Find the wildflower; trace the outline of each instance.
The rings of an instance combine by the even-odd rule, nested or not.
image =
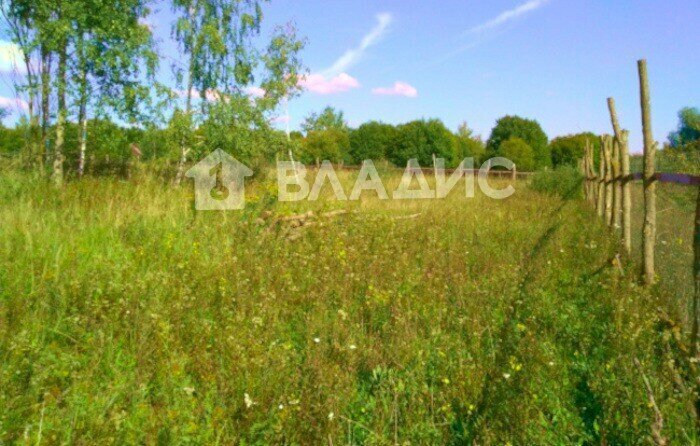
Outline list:
[[[351,344],[349,347],[350,350],[354,350],[358,347],[354,344]]]
[[[550,366],[554,366],[554,361],[551,361],[547,364]]]
[[[284,405],[283,404],[279,404],[278,408],[279,410],[283,410],[284,409]]]
[[[244,402],[247,409],[251,408],[255,403],[250,397],[248,393],[245,393],[244,396]]]
[[[443,384],[448,385],[450,384],[450,380],[446,377],[445,376],[442,380]]]
[[[503,375],[504,379],[508,380],[511,376],[510,373],[503,373]]]
[[[335,417],[334,412],[331,411],[328,415],[328,419],[329,421],[333,421]]]
[[[192,387],[183,387],[183,391],[189,396],[191,396],[195,393],[195,389]]]
[[[316,337],[312,340],[317,344],[320,343],[320,338]]]

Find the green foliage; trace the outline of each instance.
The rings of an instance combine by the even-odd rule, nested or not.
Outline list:
[[[332,162],[338,162],[342,161],[347,162],[351,162],[350,151],[350,138],[347,131],[335,128],[313,131],[309,132],[303,143],[301,161],[308,164],[312,164],[318,161],[328,160]]]
[[[417,120],[398,126],[396,141],[391,145],[388,155],[389,160],[398,167],[405,167],[410,159],[416,158],[421,166],[432,166],[433,162],[432,158],[433,154],[438,158],[449,160],[453,159],[455,141],[454,136],[446,126],[438,118],[428,120]]]
[[[220,101],[210,105],[208,118],[197,130],[194,138],[202,138],[195,142],[195,158],[199,158],[217,149],[224,150],[255,171],[260,172],[262,166],[273,159],[278,149],[279,144],[278,135],[270,130],[264,117],[259,109],[251,105],[245,96],[227,101]]]
[[[534,151],[524,140],[516,137],[512,137],[501,144],[499,155],[510,160],[515,163],[518,170],[529,172],[534,170],[535,166]]]
[[[458,130],[455,136],[454,153],[451,160],[451,165],[455,167],[459,165],[465,158],[474,158],[474,165],[478,166],[485,161],[485,157],[486,147],[481,138],[473,135],[473,131],[468,127],[466,122],[463,122],[458,128]]]
[[[9,444],[325,444],[646,444],[654,418],[635,357],[653,386],[669,444],[698,444],[696,423],[688,407],[697,397],[675,383],[693,370],[674,353],[679,331],[662,327],[658,315],[668,298],[649,294],[636,285],[632,266],[622,275],[611,261],[619,251],[619,240],[602,224],[591,224],[591,207],[579,200],[562,200],[521,188],[509,200],[491,200],[479,193],[467,201],[460,190],[443,201],[393,201],[270,203],[271,182],[261,179],[245,184],[249,206],[242,212],[192,214],[190,189],[166,187],[147,176],[131,181],[85,178],[57,191],[39,177],[0,166],[0,383],[0,441]],[[313,211],[317,215],[338,206],[351,212],[297,228],[285,226],[283,216]],[[340,172],[341,182],[348,191],[357,173]],[[418,213],[416,219],[395,219],[410,213]],[[385,179],[396,185],[401,174]],[[297,234],[293,243],[282,235]]]
[[[588,141],[594,149],[594,156],[597,156],[600,151],[600,138],[596,135],[590,132],[586,132],[578,134],[558,137],[550,141],[550,150],[552,159],[552,163],[555,168],[562,165],[577,166],[585,151],[586,143]]]
[[[578,168],[568,165],[564,165],[552,171],[539,172],[534,175],[531,182],[531,188],[535,191],[551,195],[555,195],[565,199],[578,199],[582,197],[582,190],[583,178]]]
[[[679,124],[677,130],[669,134],[668,138],[671,147],[678,149],[697,141],[700,140],[700,109],[693,107],[686,107],[681,110],[678,115],[679,119]]]
[[[15,155],[19,154],[26,144],[26,128],[24,127],[17,126],[13,128],[8,128],[0,125],[0,153],[8,155]]]
[[[344,118],[344,113],[328,105],[320,114],[313,112],[305,118],[301,125],[303,131],[307,134],[311,132],[333,129],[348,131],[348,126]]]
[[[351,131],[350,136],[350,153],[354,162],[358,164],[365,160],[375,160],[386,159],[388,153],[397,136],[397,131],[395,127],[391,125],[375,121],[370,121]]]
[[[488,156],[500,156],[501,144],[513,137],[519,138],[525,141],[533,150],[536,169],[543,169],[551,167],[552,163],[548,145],[548,138],[537,121],[523,118],[516,116],[506,116],[499,119],[496,124],[487,143]]]

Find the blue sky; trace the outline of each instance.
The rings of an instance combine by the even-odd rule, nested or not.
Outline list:
[[[636,60],[648,58],[652,93],[655,139],[662,140],[677,126],[677,111],[684,106],[700,106],[700,36],[696,30],[700,19],[700,5],[697,0],[493,0],[489,1],[457,0],[426,1],[408,0],[357,1],[349,0],[274,0],[265,7],[265,33],[270,34],[273,25],[293,21],[309,42],[301,57],[311,74],[307,82],[311,89],[289,103],[290,126],[294,130],[305,115],[331,105],[342,110],[353,127],[372,119],[396,124],[419,118],[440,118],[453,130],[463,121],[486,139],[497,117],[512,113],[538,120],[550,137],[587,130],[598,133],[611,132],[605,99],[610,95],[616,99],[622,125],[631,131],[631,148],[637,152],[642,147]],[[178,57],[169,39],[171,15],[164,3],[149,20],[160,42],[160,51],[171,60]],[[4,75],[0,95],[12,98],[11,83]],[[162,79],[170,79],[170,61],[165,60],[162,69]]]

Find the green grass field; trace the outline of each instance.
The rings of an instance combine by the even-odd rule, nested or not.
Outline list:
[[[367,444],[649,444],[655,416],[643,380],[647,377],[664,420],[662,432],[671,444],[697,444],[700,440],[691,410],[695,395],[679,390],[676,376],[687,372],[675,359],[674,329],[659,322],[663,299],[636,286],[634,265],[622,271],[614,261],[619,245],[583,200],[566,200],[532,191],[525,182],[517,184],[515,196],[498,202],[480,194],[468,200],[457,191],[442,201],[380,201],[367,193],[360,202],[277,203],[272,182],[260,178],[250,189],[246,211],[194,213],[190,183],[177,190],[144,176],[127,181],[102,178],[70,182],[59,192],[32,175],[6,170],[0,173],[0,444]],[[274,220],[311,210],[305,225]],[[324,216],[324,212],[346,209],[346,214]]]

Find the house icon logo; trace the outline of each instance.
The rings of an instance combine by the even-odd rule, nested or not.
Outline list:
[[[245,189],[244,185],[245,177],[253,176],[253,171],[221,149],[217,149],[196,164],[185,173],[187,177],[195,179],[195,210],[239,210],[245,207]]]

